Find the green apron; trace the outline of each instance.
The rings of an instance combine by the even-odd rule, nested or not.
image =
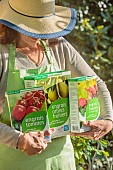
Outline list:
[[[0,144],[0,170],[50,170],[75,170],[75,163],[74,156],[73,147],[71,143],[70,136],[65,136],[67,137],[62,137],[55,139],[52,140],[52,143],[48,144],[47,148],[39,155],[33,156],[29,156],[25,154],[19,150],[9,147],[3,144]],[[49,64],[43,67],[37,68],[38,69],[20,70],[16,70],[15,67],[15,46],[10,44],[9,63],[8,74],[7,87],[7,91],[12,90],[16,90],[24,88],[23,76],[27,73],[36,73],[40,74],[41,73],[54,71],[58,70],[54,64],[53,60],[52,59],[51,54],[47,46],[43,43],[42,44],[45,49],[46,57],[48,57]],[[7,102],[6,100],[6,105],[4,113],[2,116],[2,121],[7,124],[10,125],[10,118],[8,112],[6,113],[7,110]]]

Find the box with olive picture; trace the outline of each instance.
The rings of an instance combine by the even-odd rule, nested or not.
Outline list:
[[[56,131],[52,134],[52,138],[56,138],[62,136],[64,136],[70,133],[70,129],[69,110],[69,95],[68,80],[71,76],[71,72],[69,71],[60,71],[56,72],[52,72],[43,74],[32,74],[25,77],[24,78],[25,88],[29,88],[43,86],[45,95],[46,97],[46,101],[47,111],[48,115],[49,123],[50,128],[54,128],[55,130]]]

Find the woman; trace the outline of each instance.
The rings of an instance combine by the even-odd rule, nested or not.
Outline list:
[[[8,126],[10,124],[10,120],[8,116],[7,107],[4,107],[5,97],[5,91],[10,90],[18,89],[22,86],[23,78],[21,74],[22,70],[27,70],[31,69],[35,70],[39,73],[58,70],[71,70],[73,77],[84,75],[91,76],[95,75],[97,79],[99,90],[99,96],[101,107],[101,120],[94,121],[93,123],[89,122],[84,124],[91,127],[91,131],[78,134],[87,137],[91,139],[98,139],[107,133],[111,130],[113,117],[111,99],[105,84],[93,71],[86,63],[73,47],[62,37],[70,32],[74,27],[76,19],[76,14],[75,10],[58,6],[55,6],[54,0],[47,0],[43,1],[39,0],[28,0],[30,1],[22,0],[18,1],[12,0],[2,0],[0,3],[1,10],[0,11],[0,30],[1,34],[0,57],[0,111],[1,115],[0,132],[0,169],[8,170],[10,169],[25,170],[23,169],[32,170],[75,170],[75,165],[73,148],[71,143],[70,136],[62,137],[52,140],[52,144],[47,144],[43,137],[54,132],[54,130],[49,130],[45,133],[39,132],[22,133]],[[43,39],[50,51],[48,55],[45,53],[44,48],[40,43],[40,39]],[[9,61],[9,67],[7,66]],[[77,134],[71,134],[76,136]]]

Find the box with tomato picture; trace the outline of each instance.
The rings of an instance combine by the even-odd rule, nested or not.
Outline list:
[[[46,103],[44,91],[42,87],[37,87],[39,88],[32,88],[20,90],[15,91],[11,91],[7,92],[7,94],[9,105],[10,114],[11,122],[12,127],[13,127],[17,130],[24,132],[37,131],[43,131],[47,129],[49,129],[49,125],[48,121]]]
[[[81,76],[83,77],[72,78],[68,80],[69,82],[69,93],[70,111],[71,131],[72,132],[83,132],[88,131],[91,129],[88,127],[83,126],[82,122],[97,120],[99,118],[100,112],[100,107],[98,97],[98,91],[97,84],[96,80],[94,76]]]
[[[25,87],[26,88],[37,87],[42,86],[44,89],[45,97],[46,97],[47,115],[48,113],[49,124],[50,128],[54,128],[55,130],[56,131],[52,134],[52,138],[56,138],[62,136],[64,136],[70,133],[70,129],[69,110],[69,95],[68,80],[71,76],[71,72],[69,71],[60,71],[56,72],[52,72],[38,75],[39,74],[32,74],[28,76],[24,77]]]

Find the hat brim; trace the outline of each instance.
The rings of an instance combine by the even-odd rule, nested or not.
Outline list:
[[[55,14],[45,17],[31,17],[23,15],[15,11],[9,6],[8,1],[9,0],[5,0],[0,2],[1,9],[0,10],[0,23],[1,23],[21,33],[34,38],[39,38],[43,39],[56,38],[62,36],[64,36],[71,32],[74,27],[76,23],[77,13],[75,9],[71,8],[64,7],[60,6],[55,6]]]

